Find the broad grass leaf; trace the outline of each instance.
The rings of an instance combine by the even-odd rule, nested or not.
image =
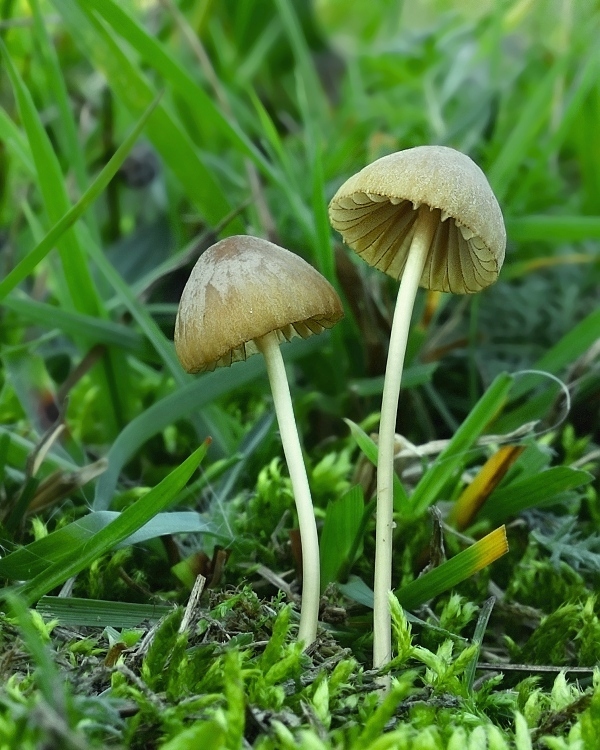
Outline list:
[[[494,525],[502,522],[529,508],[551,503],[562,493],[588,485],[594,478],[592,474],[586,471],[565,466],[558,466],[547,469],[536,475],[527,477],[510,483],[494,491],[487,500],[480,513],[481,517],[487,519]]]
[[[173,610],[173,606],[166,604],[147,604],[87,599],[72,597],[44,596],[38,602],[36,609],[47,621],[56,619],[63,625],[74,627],[110,627],[120,629],[134,628],[146,622],[155,623]]]
[[[116,518],[90,538],[70,549],[68,555],[52,564],[26,584],[17,588],[16,592],[28,606],[72,576],[80,572],[101,556],[109,551],[140,529],[165,508],[185,485],[204,457],[211,441],[207,440],[185,461],[142,498],[125,510]]]
[[[413,609],[459,584],[506,553],[508,549],[505,526],[501,526],[469,547],[395,592],[399,602],[404,609]],[[374,596],[371,588],[361,579],[352,575],[349,582],[338,586],[345,595],[372,609]]]
[[[405,609],[413,609],[464,581],[503,555],[508,551],[508,545],[505,526],[501,526],[442,564],[426,573],[395,592],[399,602]]]
[[[0,576],[13,580],[29,580],[44,571],[50,565],[66,558],[73,546],[87,542],[96,534],[118,518],[122,513],[114,511],[97,511],[89,514],[27,545],[20,548],[0,559]],[[184,533],[216,533],[212,524],[195,511],[159,513],[132,534],[115,545],[115,549],[137,544],[159,536]]]
[[[341,497],[330,501],[327,506],[325,518],[320,537],[321,577],[321,590],[325,589],[328,584],[338,580],[339,574],[344,565],[354,562],[348,558],[352,550],[357,551],[357,537],[362,527],[364,531],[363,519],[365,512],[365,503],[362,488],[358,485],[353,487]]]

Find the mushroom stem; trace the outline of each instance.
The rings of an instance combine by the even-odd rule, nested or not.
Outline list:
[[[264,357],[271,388],[282,443],[291,481],[298,517],[302,551],[302,598],[298,639],[307,647],[315,640],[317,627],[320,596],[320,564],[317,528],[307,476],[294,415],[291,397],[283,359],[276,333],[272,332],[254,341]]]
[[[396,421],[402,373],[414,302],[434,233],[437,220],[427,205],[421,205],[400,285],[392,324],[383,391],[378,446],[375,567],[374,576],[374,621],[373,666],[379,670],[391,660],[391,616],[388,598],[392,585],[393,499],[394,450]]]

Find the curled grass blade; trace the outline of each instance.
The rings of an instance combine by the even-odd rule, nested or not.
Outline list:
[[[536,373],[526,372],[516,381],[510,397],[516,399],[521,397],[529,391],[539,385],[543,377],[542,373],[548,373],[552,375],[556,375],[569,366],[585,353],[598,339],[600,328],[600,309],[593,311],[561,338],[559,342],[552,347],[534,364],[532,369],[540,372]]]

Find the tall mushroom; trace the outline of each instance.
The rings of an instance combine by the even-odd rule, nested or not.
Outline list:
[[[344,241],[371,265],[401,281],[392,325],[382,400],[377,473],[376,550],[374,589],[374,666],[379,669],[391,660],[391,620],[387,596],[391,586],[393,516],[392,482],[395,427],[403,365],[413,306],[418,286],[433,290],[457,293],[475,293],[496,281],[504,258],[506,237],[502,213],[485,175],[469,157],[451,148],[438,146],[421,146],[388,155],[367,166],[343,184],[330,202],[329,215],[332,226],[341,233]]]
[[[316,637],[320,589],[319,550],[315,517],[283,360],[278,344],[297,335],[306,338],[332,326],[344,316],[341,301],[330,283],[300,257],[266,240],[249,236],[233,236],[218,242],[203,253],[194,267],[182,294],[175,326],[175,345],[177,354],[185,370],[192,374],[229,365],[259,352],[264,356],[285,455],[289,471],[298,517],[302,548],[302,603],[298,638],[308,647]]]

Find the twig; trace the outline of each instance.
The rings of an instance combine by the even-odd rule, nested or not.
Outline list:
[[[178,633],[183,634],[192,627],[192,623],[198,618],[198,608],[200,599],[206,584],[206,579],[203,575],[198,574],[188,600],[184,614],[179,627]]]

